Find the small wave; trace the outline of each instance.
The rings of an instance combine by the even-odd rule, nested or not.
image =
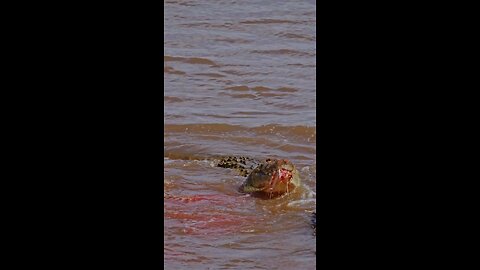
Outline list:
[[[215,41],[220,42],[232,43],[237,44],[244,44],[253,43],[251,42],[253,41],[244,39],[236,38],[229,38],[223,37],[225,38],[219,38],[215,39]]]
[[[276,91],[287,92],[297,92],[298,90],[294,88],[286,87],[281,87],[275,90],[278,90]]]
[[[314,198],[310,198],[312,199],[303,199],[290,202],[287,205],[290,207],[307,206],[311,205],[312,203],[316,203],[316,199]]]
[[[226,88],[226,89],[230,90],[239,91],[248,91],[251,89],[247,86],[242,85],[240,86],[234,86]]]
[[[274,19],[261,19],[259,20],[253,20],[241,21],[240,24],[296,24],[300,22],[290,20]]]
[[[312,142],[316,141],[316,126],[286,126],[274,124],[264,125],[256,127],[247,127],[240,125],[221,124],[212,123],[208,124],[168,124],[164,125],[164,133],[179,133],[200,134],[198,135],[207,134],[212,135],[219,134],[223,135],[228,134],[234,135],[240,133],[249,132],[254,134],[252,135],[274,135],[286,137],[293,137]]]
[[[221,92],[220,94],[229,96],[233,98],[241,98],[250,99],[254,99],[259,98],[256,95],[252,94],[247,94],[249,93],[243,94],[235,94],[225,93]],[[230,117],[226,117],[224,118],[228,118]]]
[[[171,67],[167,66],[165,66],[164,69],[164,73],[175,74],[180,75],[182,75],[187,74],[185,72],[177,70]]]
[[[212,132],[227,132],[244,131],[249,130],[254,131],[260,134],[265,134],[279,132],[284,132],[292,134],[316,134],[316,126],[287,126],[275,124],[262,125],[257,127],[246,127],[241,125],[237,125],[214,123],[208,123],[206,124],[165,124],[164,127],[166,132],[182,132],[187,131],[194,132],[198,131],[199,132],[205,131]]]
[[[183,100],[177,97],[164,96],[164,102],[174,103],[175,102],[183,102]]]
[[[267,91],[276,92],[291,93],[299,91],[297,89],[289,87],[282,87],[275,89],[263,86],[247,87],[249,86],[243,85],[239,85],[237,86],[233,86],[225,88],[226,90],[241,91],[250,91],[250,90],[258,92],[269,92]]]
[[[259,92],[258,94],[259,96],[268,97],[275,97],[286,96],[289,95],[284,93],[280,93],[264,92]]]
[[[182,62],[190,64],[199,64],[204,65],[217,66],[217,64],[211,60],[205,58],[191,57],[180,57],[168,56],[164,56],[164,62]]]
[[[226,76],[221,74],[215,73],[197,73],[192,75],[202,76],[206,76],[208,77],[219,78],[224,77]]]
[[[283,37],[291,39],[300,39],[310,41],[314,41],[315,39],[315,37],[308,35],[302,35],[295,33],[285,32],[281,32],[277,34],[276,35],[276,36]]]
[[[254,53],[272,55],[282,55],[301,56],[314,57],[315,55],[311,53],[294,50],[286,49],[280,49],[276,50],[253,50],[250,52]]]

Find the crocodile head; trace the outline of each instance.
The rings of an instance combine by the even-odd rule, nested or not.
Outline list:
[[[257,166],[248,176],[241,188],[241,192],[263,194],[269,195],[269,197],[285,194],[291,191],[300,184],[300,180],[298,172],[293,164],[287,160],[267,159],[265,162]]]

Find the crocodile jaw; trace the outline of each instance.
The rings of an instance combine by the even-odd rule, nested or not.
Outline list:
[[[299,181],[298,172],[292,164],[285,160],[275,160],[273,161],[267,161],[272,166],[266,165],[263,167],[266,171],[262,171],[262,167],[259,167],[250,174],[242,187],[243,192],[251,193],[254,192],[258,192],[268,194],[271,196],[275,193],[279,195],[289,192],[299,185]]]

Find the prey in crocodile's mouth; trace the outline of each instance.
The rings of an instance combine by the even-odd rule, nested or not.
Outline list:
[[[298,172],[293,164],[289,160],[267,159],[265,162],[257,166],[248,176],[241,188],[241,192],[252,193],[260,196],[267,195],[271,198],[287,194],[298,186],[300,182]]]
[[[285,168],[281,168],[277,169],[273,174],[269,183],[268,190],[269,193],[271,198],[276,186],[282,183],[286,186],[286,193],[290,192],[289,191],[289,185],[291,180],[293,176],[293,173],[291,169]]]

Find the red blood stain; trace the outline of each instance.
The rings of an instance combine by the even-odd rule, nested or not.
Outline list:
[[[183,226],[183,232],[187,234],[196,234],[238,232],[243,227],[254,222],[254,218],[250,216],[238,215],[229,211],[222,210],[221,207],[232,208],[244,202],[244,197],[221,195],[196,195],[192,196],[182,196],[181,201],[176,198],[164,199],[164,215],[165,219],[179,221],[178,226]]]

